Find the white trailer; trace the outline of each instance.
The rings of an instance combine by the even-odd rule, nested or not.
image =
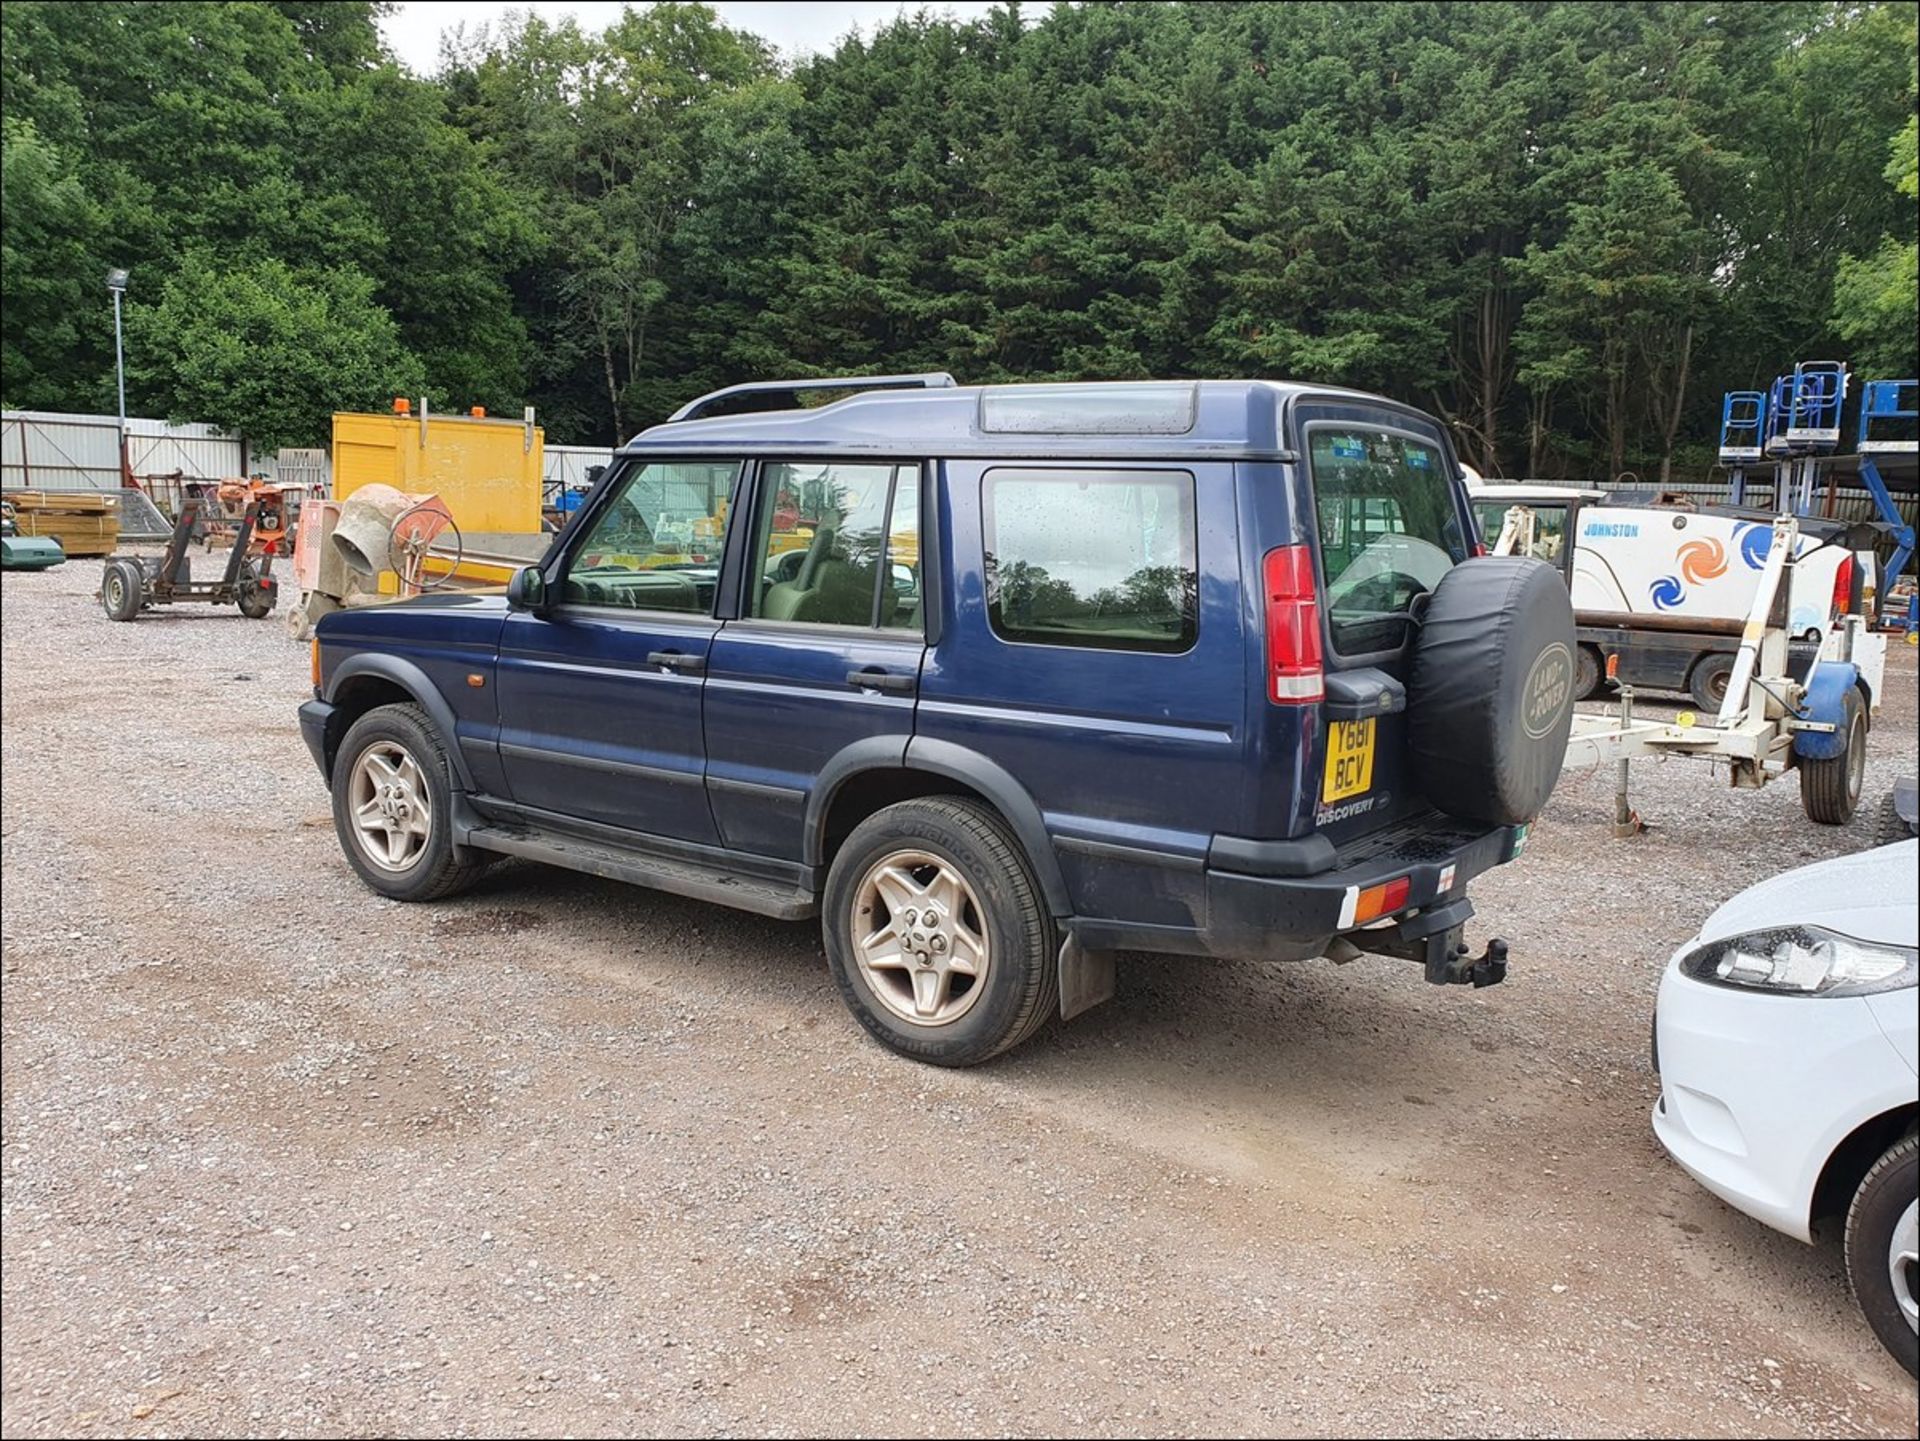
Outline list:
[[[1564,768],[1577,768],[1611,762],[1618,765],[1614,833],[1633,834],[1641,825],[1628,800],[1631,761],[1652,755],[1693,757],[1726,762],[1735,788],[1758,788],[1794,769],[1799,770],[1803,808],[1812,821],[1844,825],[1858,806],[1873,696],[1879,694],[1884,671],[1885,639],[1868,631],[1863,616],[1848,615],[1830,632],[1803,678],[1795,679],[1788,664],[1789,632],[1784,602],[1801,536],[1796,518],[1787,514],[1774,519],[1751,608],[1744,623],[1724,698],[1711,718],[1684,711],[1671,722],[1636,718],[1632,687],[1622,687],[1618,715],[1576,714]],[[1522,507],[1510,513],[1501,543],[1510,546],[1524,538],[1530,523]]]
[[[1751,612],[1772,535],[1772,516],[1743,508],[1685,504],[1619,505],[1597,490],[1523,482],[1469,483],[1477,518],[1489,539],[1499,533],[1507,510],[1520,505],[1531,515],[1529,534],[1509,542],[1509,553],[1530,555],[1558,566],[1567,580],[1578,628],[1578,689],[1582,699],[1594,696],[1609,673],[1625,684],[1689,691],[1702,709],[1718,710],[1729,683],[1744,619]],[[1802,670],[1842,616],[1874,611],[1874,552],[1844,534],[1850,527],[1828,520],[1800,524],[1781,623],[1796,646],[1795,665]]]

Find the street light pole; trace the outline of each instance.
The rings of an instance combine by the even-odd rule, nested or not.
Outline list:
[[[122,296],[126,288],[129,276],[125,268],[109,269],[106,283],[113,296],[115,323],[116,371],[118,402],[119,453],[122,484],[126,485],[130,479],[130,467],[128,461],[122,325]]]

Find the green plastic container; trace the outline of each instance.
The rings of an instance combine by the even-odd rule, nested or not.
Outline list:
[[[43,570],[63,563],[66,557],[58,541],[47,537],[7,536],[0,539],[0,570]]]

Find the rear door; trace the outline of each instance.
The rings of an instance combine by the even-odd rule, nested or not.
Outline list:
[[[1404,696],[1420,607],[1450,569],[1470,554],[1472,523],[1451,453],[1436,423],[1390,407],[1347,403],[1301,404],[1294,416],[1315,520],[1327,671],[1326,725],[1319,758],[1309,771],[1319,785],[1315,823],[1338,847],[1427,808],[1409,786],[1406,762],[1407,720],[1404,704],[1382,715],[1376,699],[1381,678]]]
[[[803,821],[807,797],[831,759],[851,747],[865,745],[879,763],[898,765],[911,736],[925,640],[920,536],[922,469],[915,461],[766,460],[757,467],[739,617],[728,620],[711,649],[705,698],[708,796],[724,842],[734,849],[791,860],[803,860]]]
[[[1244,739],[1246,650],[1231,463],[1189,463],[949,461],[943,513],[955,581],[942,597],[949,611],[925,671],[914,745],[978,758],[1008,775],[1038,806],[1080,914],[1185,932],[1206,925],[1205,863],[1214,834],[1239,832],[1248,805]]]

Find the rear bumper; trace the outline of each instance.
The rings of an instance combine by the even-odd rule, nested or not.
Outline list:
[[[311,700],[299,706],[298,714],[302,737],[324,779],[328,777],[329,770],[326,737],[335,708],[325,701]]]
[[[1525,845],[1526,826],[1472,826],[1432,818],[1375,836],[1333,857],[1333,864],[1309,874],[1257,874],[1210,863],[1204,870],[1204,915],[1195,905],[1197,927],[1147,926],[1079,916],[1071,923],[1082,945],[1250,959],[1291,960],[1322,956],[1336,936],[1355,931],[1355,908],[1363,890],[1405,876],[1410,882],[1407,901],[1397,914],[1407,920],[1406,931],[1418,931],[1423,920],[1445,921],[1438,930],[1454,931],[1472,910],[1464,894],[1471,878],[1516,857]],[[1384,929],[1366,931],[1366,950],[1401,933]]]
[[[1208,933],[1214,949],[1221,954],[1266,956],[1277,960],[1321,955],[1331,938],[1355,929],[1355,907],[1362,890],[1406,876],[1411,884],[1401,915],[1464,900],[1467,883],[1481,873],[1518,856],[1525,843],[1526,827],[1456,828],[1447,826],[1401,832],[1366,848],[1330,870],[1311,876],[1276,878],[1211,869],[1207,873]]]

